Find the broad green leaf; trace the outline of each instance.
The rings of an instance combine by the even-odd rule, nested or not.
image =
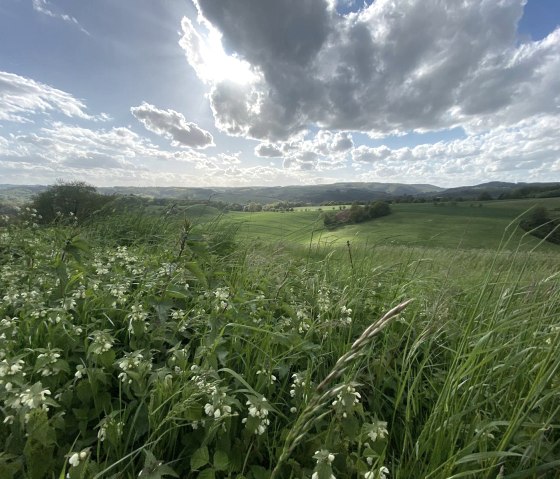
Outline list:
[[[213,461],[213,465],[215,469],[219,471],[226,471],[229,465],[229,457],[227,453],[221,450],[217,450],[214,455]]]
[[[209,463],[209,452],[207,447],[203,446],[195,451],[192,456],[190,462],[192,470],[197,470]]]
[[[208,468],[200,472],[197,479],[214,479],[215,477],[215,472],[213,468]]]

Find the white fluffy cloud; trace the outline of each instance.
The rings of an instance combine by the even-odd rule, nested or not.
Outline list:
[[[68,125],[61,122],[55,122],[50,125],[42,128],[33,133],[12,134],[8,138],[4,138],[4,150],[1,157],[13,160],[17,158],[24,162],[37,165],[66,166],[81,169],[139,168],[142,161],[148,159],[168,159],[172,154],[161,150],[126,127],[116,127],[109,129],[91,129],[73,125]]]
[[[144,102],[139,106],[130,108],[131,113],[143,124],[146,129],[171,140],[171,145],[175,147],[180,146],[194,148],[205,148],[210,146],[214,146],[213,137],[208,131],[202,129],[192,122],[187,122],[184,116],[180,113],[171,109],[165,110],[160,109],[148,103]]]
[[[267,142],[259,144],[254,151],[256,156],[272,158],[284,158],[283,167],[287,169],[296,170],[334,169],[344,166],[344,161],[354,145],[351,134],[347,132],[339,132],[335,133],[325,130],[321,130],[306,140],[307,132],[293,136],[289,141],[272,143]]]
[[[541,115],[510,125],[499,127],[487,132],[471,135],[463,139],[431,144],[421,144],[414,147],[391,149],[385,146],[373,148],[362,145],[354,149],[351,155],[357,169],[362,172],[361,179],[366,180],[376,178],[411,179],[440,184],[453,184],[457,178],[462,178],[463,184],[472,184],[490,180],[519,181],[546,181],[557,176],[560,171],[560,120],[559,116]]]
[[[558,115],[560,104],[560,28],[541,41],[520,43],[516,28],[526,0],[466,0],[459,2],[442,2],[438,0],[377,0],[356,13],[339,14],[334,7],[335,2],[324,0],[285,0],[280,2],[195,0],[199,15],[197,25],[187,19],[182,20],[183,36],[180,43],[197,74],[209,87],[209,97],[217,126],[227,133],[271,141],[281,141],[311,126],[332,130],[365,131],[377,136],[414,130],[435,130],[461,126],[471,133],[505,124],[511,125],[534,114]],[[228,77],[226,68],[216,66],[227,58],[239,73]]]
[[[11,73],[0,71],[0,121],[29,122],[31,116],[40,113],[58,112],[67,116],[91,120],[105,120],[109,117],[104,114],[96,116],[86,113],[86,106],[83,102],[70,94],[34,80]]]

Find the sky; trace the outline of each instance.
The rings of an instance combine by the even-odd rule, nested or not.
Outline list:
[[[551,0],[149,0],[0,0],[0,184],[51,184],[58,179],[86,181],[97,186],[249,186],[316,184],[354,181],[425,183],[448,187],[494,181],[560,181],[560,0]]]

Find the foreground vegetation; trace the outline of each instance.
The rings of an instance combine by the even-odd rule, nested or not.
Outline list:
[[[516,250],[517,227],[509,227],[500,251],[427,249],[385,244],[373,248],[355,243],[353,249],[233,240],[239,223],[206,221],[197,228],[170,215],[104,215],[78,226],[75,217],[58,217],[56,226],[36,227],[36,212],[29,210],[24,222],[0,230],[0,452],[0,478],[17,478],[202,477],[276,478],[307,477],[322,479],[353,477],[375,478],[554,477],[560,468],[560,263],[556,254]],[[379,320],[388,310],[404,302],[402,313]],[[261,215],[296,218],[299,213],[257,213]],[[375,221],[390,221],[396,214]]]

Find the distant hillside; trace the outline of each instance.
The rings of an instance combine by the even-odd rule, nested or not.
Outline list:
[[[260,187],[99,187],[98,191],[103,194],[134,195],[147,198],[160,199],[203,201],[244,204],[255,202],[264,204],[278,202],[296,202],[319,205],[329,202],[338,203],[365,202],[377,200],[418,201],[425,201],[438,198],[444,200],[467,200],[539,198],[560,196],[560,183],[522,183],[490,182],[472,186],[465,186],[446,189],[427,184],[415,184],[364,182],[343,182],[333,184]],[[0,203],[22,204],[30,199],[34,195],[46,189],[44,185],[0,185]]]
[[[100,192],[107,194],[133,194],[158,198],[173,198],[178,199],[223,201],[229,203],[244,203],[253,202],[268,203],[278,201],[288,201],[318,204],[331,201],[336,202],[368,201],[378,199],[387,199],[397,196],[410,195],[414,196],[426,193],[436,193],[444,190],[436,186],[422,184],[368,183],[348,182],[323,185],[303,185],[280,187],[215,187],[211,188],[149,187],[123,187],[99,188]]]
[[[459,198],[467,200],[480,199],[510,199],[533,198],[555,197],[560,196],[560,183],[556,182],[546,183],[517,183],[499,182],[495,181],[472,186],[466,186],[447,189],[437,195],[446,199],[455,199]]]
[[[48,186],[40,185],[18,185],[0,184],[0,202],[5,203],[18,204],[16,205],[22,204],[30,200],[32,196],[45,190]]]

